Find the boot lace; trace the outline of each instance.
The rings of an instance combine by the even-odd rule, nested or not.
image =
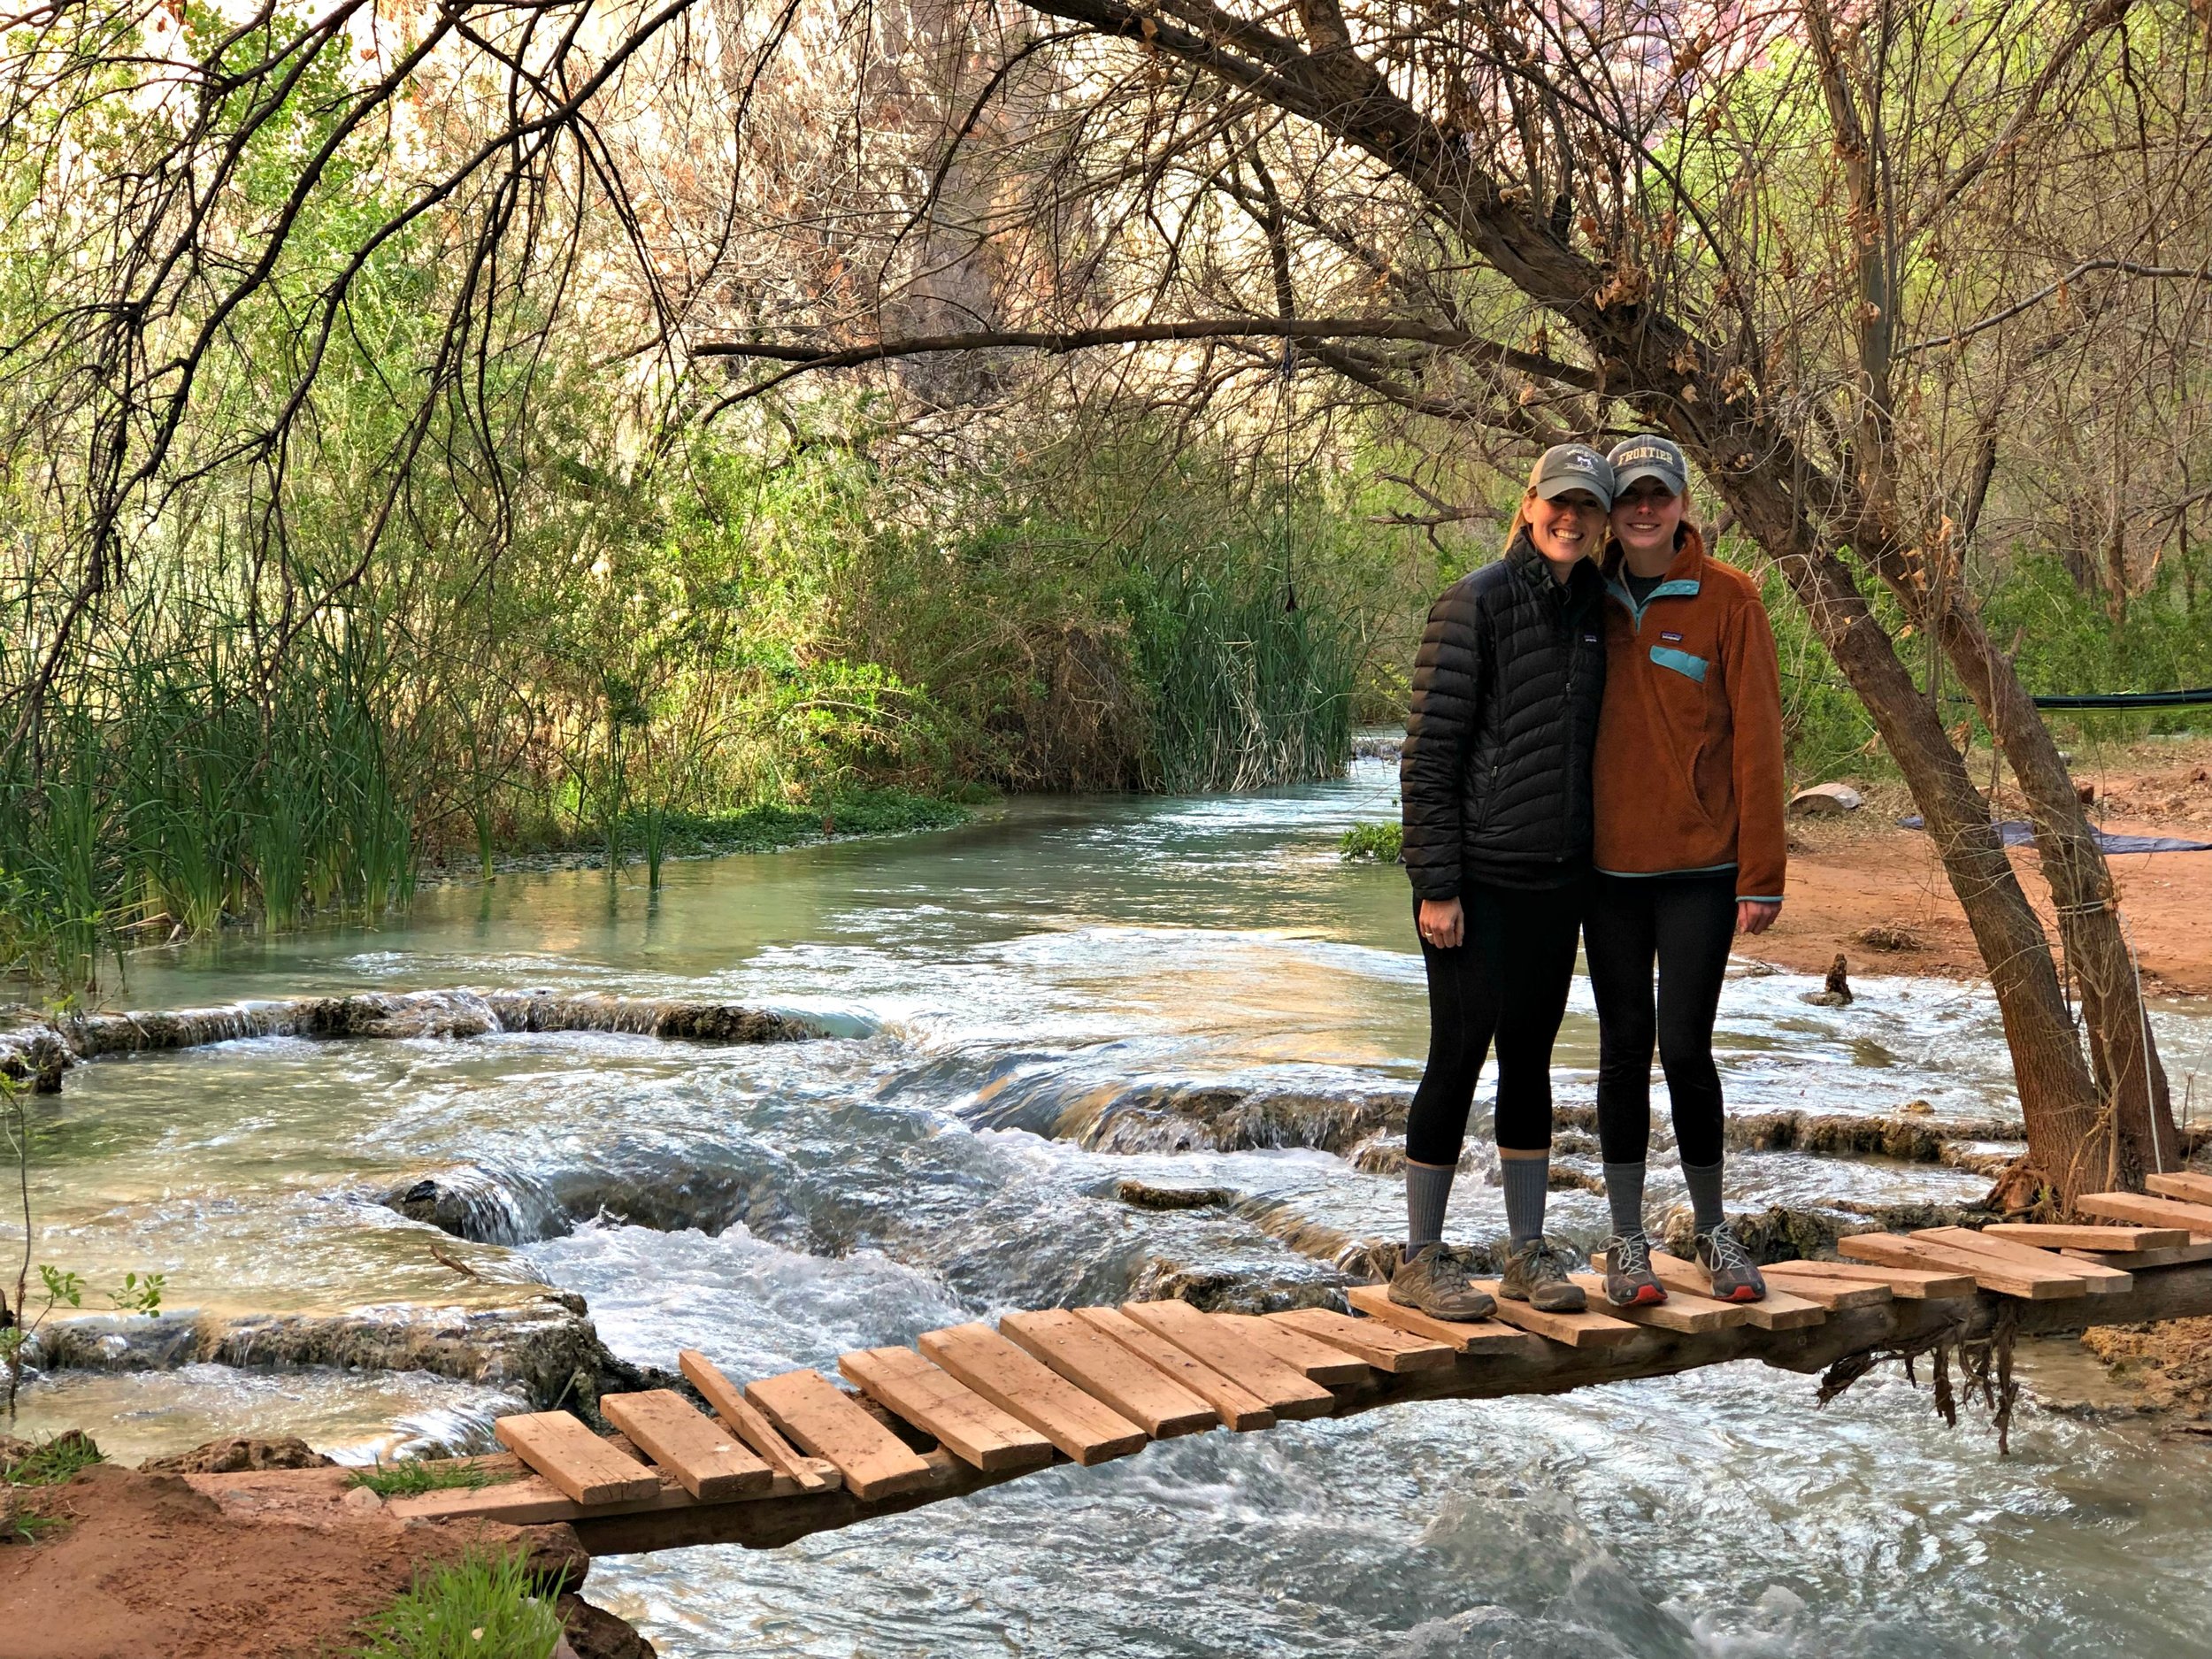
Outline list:
[[[1531,1286],[1567,1280],[1567,1270],[1560,1254],[1548,1238],[1541,1238],[1533,1243],[1527,1261],[1526,1276]]]
[[[1608,1263],[1615,1272],[1635,1278],[1647,1276],[1651,1270],[1651,1246],[1647,1234],[1640,1231],[1632,1234],[1617,1235],[1607,1242]]]
[[[1729,1224],[1724,1223],[1705,1234],[1714,1269],[1741,1271],[1754,1270],[1755,1264],[1747,1248],[1734,1233]]]

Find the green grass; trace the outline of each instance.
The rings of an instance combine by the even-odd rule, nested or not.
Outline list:
[[[369,1623],[363,1643],[355,1650],[357,1659],[549,1659],[563,1628],[551,1601],[536,1594],[521,1555],[472,1555],[419,1571],[411,1589]]]
[[[381,1497],[412,1496],[439,1490],[456,1489],[477,1490],[513,1479],[508,1472],[486,1470],[471,1462],[410,1460],[359,1471],[348,1479],[348,1486],[368,1488]]]
[[[14,1463],[0,1469],[0,1479],[19,1486],[50,1486],[64,1483],[81,1469],[107,1461],[90,1439],[80,1433],[71,1432],[38,1443]]]
[[[14,1518],[14,1540],[0,1540],[0,1542],[19,1541],[27,1544],[35,1544],[65,1528],[68,1524],[67,1517],[20,1513]]]
[[[1347,861],[1363,861],[1387,864],[1396,864],[1402,856],[1402,826],[1394,822],[1358,824],[1344,833],[1339,842],[1340,856]]]
[[[1260,552],[1246,548],[1219,559],[1219,572],[1182,565],[1131,582],[1127,600],[1133,661],[1145,686],[1151,733],[1150,780],[1170,795],[1243,790],[1338,775],[1348,756],[1358,641],[1342,618],[1314,603],[1290,609],[1288,586]]]

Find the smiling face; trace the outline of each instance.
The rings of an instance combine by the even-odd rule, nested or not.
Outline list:
[[[1609,518],[1612,534],[1621,545],[1632,570],[1639,575],[1660,575],[1673,556],[1677,532],[1683,520],[1684,502],[1659,480],[1642,477],[1627,485],[1614,503]]]
[[[1597,554],[1606,521],[1605,510],[1593,494],[1573,488],[1548,500],[1531,492],[1525,497],[1524,511],[1531,542],[1540,556],[1554,566],[1554,574],[1563,578],[1578,560]]]

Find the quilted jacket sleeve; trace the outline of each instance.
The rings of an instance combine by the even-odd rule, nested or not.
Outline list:
[[[1404,861],[1417,897],[1440,900],[1460,896],[1462,878],[1463,777],[1468,749],[1477,729],[1487,664],[1479,605],[1468,583],[1447,590],[1431,611],[1417,657],[1407,733],[1400,766]]]

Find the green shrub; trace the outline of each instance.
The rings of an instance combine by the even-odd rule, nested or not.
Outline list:
[[[524,1561],[518,1554],[496,1556],[472,1554],[459,1560],[419,1570],[411,1588],[370,1622],[357,1659],[549,1659],[563,1629],[552,1603],[537,1594]]]
[[[2000,649],[2013,650],[2019,676],[2032,695],[2172,690],[2212,685],[2212,607],[2194,599],[2174,565],[2163,565],[2148,590],[2131,599],[2116,622],[2102,595],[2084,592],[2056,557],[2039,557],[2018,559],[1983,606],[1984,626]],[[2046,717],[2056,728],[2106,741],[2122,741],[2155,733],[2191,731],[2212,726],[2212,708],[2188,707],[2143,712],[2054,713]]]
[[[1358,824],[1344,833],[1339,842],[1340,856],[1345,860],[1392,864],[1399,863],[1402,849],[1402,826],[1396,822]]]

